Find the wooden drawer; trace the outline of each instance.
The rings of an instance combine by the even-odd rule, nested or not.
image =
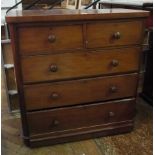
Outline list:
[[[135,72],[135,74],[122,75],[116,76],[102,77],[86,79],[76,80],[73,81],[59,82],[44,84],[28,85],[24,86],[25,102],[27,110],[32,110],[45,108],[56,107],[64,106],[69,105],[73,105],[91,102],[101,101],[105,100],[121,98],[135,96],[136,92],[137,82],[138,76]]]
[[[90,48],[99,48],[109,46],[123,45],[140,44],[141,42],[142,33],[143,27],[142,21],[133,21],[121,22],[117,21],[115,22],[108,22],[92,24],[88,24],[87,27],[87,47]]]
[[[99,103],[81,106],[78,106],[66,108],[62,108],[50,110],[41,111],[37,112],[31,112],[27,114],[27,115],[29,126],[30,135],[41,134],[39,133],[56,132],[80,128],[95,126],[110,123],[123,121],[130,120],[132,119],[135,113],[135,100],[131,99],[125,99],[127,100],[112,101],[103,103]]]
[[[39,27],[22,27],[18,29],[19,41],[19,50],[20,54],[24,55],[24,54],[28,55],[29,54],[35,54],[49,52],[54,52],[54,50],[58,50],[75,49],[83,48],[83,43],[82,26],[80,25],[74,25],[69,26],[63,26]]]
[[[33,82],[43,81],[56,80],[68,79],[81,77],[85,77],[101,75],[109,74],[114,73],[133,72],[138,70],[139,68],[139,62],[140,48],[125,48],[121,49],[114,49],[95,52],[87,52],[75,53],[57,54],[42,56],[38,56],[26,57],[22,59],[22,72],[24,83]]]

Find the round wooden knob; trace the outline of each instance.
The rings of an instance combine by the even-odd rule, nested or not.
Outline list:
[[[118,91],[116,90],[118,90],[116,86],[112,86],[110,89],[110,92],[114,93]]]
[[[53,99],[55,99],[59,98],[59,95],[57,93],[53,92],[51,95],[52,100]]]
[[[111,63],[113,67],[115,67],[119,65],[119,61],[114,59],[114,61],[113,59]]]
[[[50,66],[50,71],[52,72],[56,72],[58,69],[57,65],[53,64]]]
[[[112,117],[116,114],[113,112],[109,112],[109,116]]]
[[[120,32],[117,32],[113,34],[113,38],[116,39],[120,39],[121,37],[121,36]]]
[[[56,36],[54,35],[49,35],[48,37],[48,41],[51,43],[55,42],[56,38]]]
[[[58,124],[59,126],[59,121],[58,120],[54,120],[53,123],[53,125],[57,126]]]

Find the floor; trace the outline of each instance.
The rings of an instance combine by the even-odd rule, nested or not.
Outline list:
[[[82,141],[76,142],[57,145],[46,147],[31,149],[27,147],[23,144],[22,139],[20,135],[21,131],[20,120],[20,115],[12,115],[8,113],[7,103],[4,84],[2,79],[2,112],[1,110],[2,118],[2,155],[153,155],[152,148],[152,142],[153,138],[152,137],[153,133],[152,126],[153,121],[152,118],[152,107],[145,103],[142,99],[138,99],[137,108],[137,114],[135,120],[135,127],[133,132],[116,136],[104,137]]]

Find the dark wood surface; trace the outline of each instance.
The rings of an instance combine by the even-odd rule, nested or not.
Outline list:
[[[89,10],[85,12],[79,10],[73,11],[62,10],[48,11],[43,13],[35,11],[32,15],[32,11],[22,12],[17,12],[17,15],[7,16],[7,20],[9,23],[14,54],[15,67],[18,89],[20,97],[20,105],[22,118],[23,134],[23,138],[26,145],[31,146],[60,143],[69,141],[101,136],[121,133],[129,131],[133,128],[133,119],[126,117],[127,112],[131,110],[130,114],[134,114],[134,105],[127,106],[123,102],[119,107],[119,104],[112,105],[114,102],[121,98],[121,102],[126,101],[126,96],[130,99],[135,98],[137,93],[138,75],[140,55],[140,49],[142,41],[142,37],[144,30],[144,20],[148,13],[144,11],[126,10],[118,10],[114,9],[101,12]],[[55,102],[55,106],[68,106],[65,108],[73,108],[78,109],[79,103],[82,108],[81,110],[75,110],[74,114],[77,118],[72,118],[73,121],[79,119],[79,123],[75,124],[75,132],[64,133],[60,136],[56,134],[51,135],[46,125],[42,125],[42,123],[48,123],[51,119],[44,121],[44,116],[48,115],[54,119],[54,109],[59,111],[58,107],[51,108],[51,105],[47,98],[52,93],[51,97],[58,100],[58,96],[57,92],[63,96],[59,101]],[[83,130],[79,129],[84,125],[82,122],[86,116],[86,124],[90,122],[95,125],[100,120],[105,121],[100,117],[105,114],[99,111],[98,104],[93,104],[101,100],[107,100],[114,99],[107,104],[109,108],[118,112],[116,119],[117,123],[111,122],[107,125],[101,125],[98,127],[89,126]],[[108,37],[114,34],[116,40],[116,44],[109,43],[107,47],[101,46],[104,39],[103,35]],[[58,114],[60,118],[64,122],[71,118],[71,111],[65,113],[64,111]],[[58,36],[49,36],[49,29],[45,26],[49,26],[51,22],[54,24],[53,32],[59,36],[58,43],[54,42]],[[114,59],[113,66],[121,66],[115,72],[106,67]],[[37,117],[34,121],[30,122],[33,118],[27,110],[35,110]],[[88,107],[93,105],[94,109],[85,116],[84,111],[86,112]],[[31,136],[31,133],[39,133],[44,131],[47,133],[40,136]],[[63,123],[62,129],[68,130],[69,124]],[[130,27],[135,27],[135,31],[126,31]],[[71,33],[72,31],[74,39],[70,43]],[[106,104],[103,103],[101,109],[106,109]],[[117,19],[117,25],[112,19]],[[48,39],[53,45],[47,43]],[[62,67],[56,66],[58,62]],[[132,73],[134,74],[125,75],[125,73]],[[72,51],[66,49],[72,47]],[[50,108],[49,111],[42,108]],[[50,74],[54,72],[55,77]],[[60,21],[64,29],[60,26]],[[26,39],[26,35],[31,38]],[[79,49],[83,44],[83,49]],[[108,73],[112,74],[108,78]],[[40,121],[36,124],[36,119]],[[93,21],[98,19],[97,23]],[[32,26],[35,32],[33,34]],[[110,47],[114,46],[112,51]],[[60,82],[51,82],[58,80]],[[111,13],[105,12],[110,10]],[[31,33],[36,36],[32,37]],[[133,40],[128,39],[130,36]],[[104,26],[107,28],[105,32]],[[118,109],[122,109],[125,113]],[[107,44],[107,41],[102,44]],[[85,22],[86,19],[90,21]],[[28,39],[32,40],[30,43]],[[68,30],[68,26],[71,31]],[[101,28],[103,25],[103,31]],[[49,68],[51,72],[49,74]],[[53,22],[57,20],[58,22]],[[65,20],[63,25],[63,20]],[[108,18],[108,27],[107,21]]]
[[[66,25],[62,23],[61,22],[61,26],[58,22],[57,25],[52,24],[52,22],[50,26],[50,22],[47,26],[44,24],[38,23],[38,25],[30,24],[25,26],[24,28],[24,25],[18,27],[18,35],[20,39],[19,42],[19,46],[20,54],[23,55],[32,55],[48,53],[53,53],[56,51],[66,51],[82,49],[86,48],[86,49],[109,47],[115,46],[132,45],[138,45],[141,43],[141,39],[143,34],[143,20],[138,19],[140,20],[133,21],[129,20],[118,20],[106,22],[101,21],[95,22],[91,22],[85,25],[79,24]],[[131,27],[135,27],[132,30]],[[120,36],[115,36],[118,34]],[[73,31],[74,33],[74,38],[73,35]]]
[[[22,74],[24,82],[25,83],[30,83],[43,81],[58,80],[68,79],[72,78],[87,77],[103,75],[117,73],[133,72],[138,71],[139,67],[139,60],[140,60],[139,56],[141,52],[139,47],[135,47],[133,48],[109,49],[108,50],[81,52],[76,52],[70,53],[49,55],[41,56],[37,56],[25,57],[21,59],[22,67]],[[51,67],[56,67],[56,70],[51,71]]]
[[[122,98],[135,96],[136,92],[138,75],[136,74],[128,74],[130,75],[113,76],[94,78],[80,80],[64,82],[58,82],[47,84],[42,84],[25,86],[24,89],[25,100],[27,110],[32,110],[41,109],[45,108],[66,106],[79,104],[92,102],[101,101],[112,99]]]
[[[87,34],[86,32],[87,38],[87,42],[88,40],[87,47],[90,48],[96,48],[108,46],[128,45],[129,45],[141,44],[141,37],[143,29],[142,21],[138,20],[136,21],[116,21],[107,23],[103,22],[104,23],[98,23],[88,24],[87,27]],[[118,38],[114,35],[118,33],[119,33],[120,36]],[[134,29],[130,28],[133,27],[134,27]],[[96,33],[91,33],[94,32]]]
[[[28,125],[26,116],[24,100],[23,85],[21,72],[21,68],[20,65],[21,67],[20,60],[18,50],[18,43],[17,30],[15,25],[10,24],[9,26],[9,30],[11,35],[10,34],[11,40],[11,42],[13,54],[14,61],[15,73],[16,77],[17,89],[19,96],[19,102],[21,118],[22,127],[23,127],[22,133],[24,137],[27,137],[29,135],[28,130]],[[24,140],[26,145],[28,145],[28,141]]]
[[[32,24],[31,27],[27,28],[28,27],[22,27],[18,29],[19,37],[20,38],[19,43],[20,54],[24,55],[25,54],[37,54],[37,52],[52,51],[58,50],[77,49],[83,48],[83,42],[82,29],[82,25],[78,25],[60,26],[51,26],[45,27],[47,26],[38,27],[40,26],[34,28]],[[54,40],[54,38],[50,40],[50,36],[51,38],[52,36],[56,38]],[[73,34],[74,32],[74,36],[73,38]]]
[[[132,120],[134,116],[135,112],[135,104],[134,100],[125,100],[123,101],[113,101],[105,103],[99,103],[88,105],[79,106],[73,107],[56,109],[52,110],[47,110],[39,112],[31,112],[27,114],[28,116],[28,121],[30,128],[29,127],[30,133],[30,135],[34,135],[42,133],[55,132],[57,133],[53,136],[59,135],[60,137],[61,132],[58,131],[63,131],[67,132],[67,130],[82,128],[101,125],[116,122],[120,122],[130,120]]]
[[[22,11],[18,10],[14,11],[11,11],[7,14],[6,19],[7,23],[14,23],[33,22],[38,22],[45,21],[49,22],[54,21],[68,21],[87,20],[99,20],[108,19],[135,18],[143,18],[148,16],[150,12],[146,11],[137,10],[123,9],[117,9],[113,8],[115,9],[109,9],[97,10],[93,9],[87,10],[72,10],[64,9],[44,10],[30,10]]]

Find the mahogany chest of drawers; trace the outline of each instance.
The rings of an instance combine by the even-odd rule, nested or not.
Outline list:
[[[63,10],[42,11],[19,11],[11,12],[7,15],[6,19],[8,23],[12,42],[12,46],[14,53],[15,69],[20,101],[21,117],[23,129],[23,138],[26,144],[31,147],[36,146],[59,143],[95,137],[122,133],[131,131],[133,127],[133,121],[135,113],[135,105],[137,90],[139,66],[140,62],[141,48],[143,37],[145,19],[148,15],[147,11],[119,9],[91,10]]]

